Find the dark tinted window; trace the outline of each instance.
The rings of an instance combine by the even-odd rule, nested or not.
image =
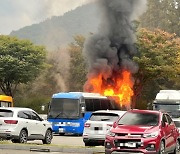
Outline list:
[[[116,121],[118,119],[118,115],[117,114],[109,113],[93,113],[90,118],[91,121]]]
[[[31,115],[29,111],[19,111],[17,116],[20,118],[27,119],[31,119]]]
[[[159,116],[158,114],[146,113],[142,113],[130,112],[126,112],[119,121],[118,124],[121,125],[138,125],[153,126],[157,125],[159,120]]]
[[[111,102],[110,100],[106,99],[85,99],[86,109],[86,111],[93,111],[102,110],[111,109],[109,110],[114,109],[114,107]]]
[[[0,117],[13,117],[13,112],[10,110],[8,110],[0,109]]]
[[[86,111],[93,111],[93,103],[92,99],[86,99],[85,102],[86,107]]]
[[[32,118],[32,120],[36,120],[41,121],[41,119],[35,112],[31,112]]]
[[[172,122],[172,121],[171,117],[167,114],[166,113],[167,120],[168,118],[168,123],[171,124]]]

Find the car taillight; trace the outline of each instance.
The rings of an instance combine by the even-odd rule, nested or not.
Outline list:
[[[18,122],[18,120],[5,120],[3,121],[7,124],[17,124]]]
[[[84,127],[90,127],[90,123],[85,123]]]

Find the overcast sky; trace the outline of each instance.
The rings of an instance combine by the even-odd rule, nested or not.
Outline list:
[[[26,26],[43,21],[48,18],[52,16],[57,16],[62,15],[66,12],[75,8],[81,5],[88,3],[91,0],[0,0],[0,34],[8,35],[12,30],[17,30],[25,26]]]

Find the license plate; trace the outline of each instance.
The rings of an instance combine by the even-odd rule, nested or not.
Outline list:
[[[59,128],[59,132],[62,133],[64,132],[64,128]]]
[[[126,145],[124,146],[134,148],[136,147],[136,143],[132,142],[128,142],[124,144]]]
[[[102,130],[102,127],[94,127],[94,130]]]

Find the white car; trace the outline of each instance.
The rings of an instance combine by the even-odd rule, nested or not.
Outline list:
[[[126,111],[122,111],[118,110],[119,111],[113,110],[101,110],[93,112],[89,120],[85,123],[84,127],[83,136],[83,141],[85,144],[85,146],[91,146],[104,145],[105,136],[106,134],[109,130],[113,124],[114,120],[115,121],[123,115]]]
[[[14,143],[25,143],[29,140],[42,140],[43,144],[50,144],[52,140],[53,135],[52,132],[52,126],[48,121],[44,120],[33,110],[29,108],[6,107],[5,107],[0,107],[0,138],[5,139],[11,140]]]

